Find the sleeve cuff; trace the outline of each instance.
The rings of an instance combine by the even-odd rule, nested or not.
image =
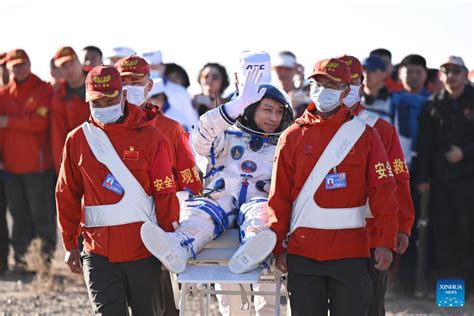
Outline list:
[[[232,119],[226,111],[225,108],[225,104],[219,107],[219,112],[224,119],[227,123],[232,125],[235,124],[236,120]]]
[[[407,228],[399,227],[399,229],[398,233],[404,233],[408,235],[408,237],[411,237],[411,229]]]
[[[75,237],[71,235],[63,235],[64,245],[65,250],[69,251],[72,250],[80,248],[78,246],[78,244],[77,237]]]
[[[395,241],[392,243],[380,240],[375,244],[375,246],[376,248],[381,247],[387,248],[393,251],[395,251],[396,247],[396,243]]]
[[[282,253],[287,252],[287,249],[282,246],[283,245],[278,245],[278,242],[273,251],[273,253],[276,257],[277,256],[281,254]]]

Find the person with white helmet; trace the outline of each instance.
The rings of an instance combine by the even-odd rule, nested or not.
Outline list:
[[[190,131],[197,122],[199,118],[197,112],[192,105],[191,98],[187,91],[184,87],[170,81],[164,76],[166,67],[163,63],[162,54],[160,50],[147,52],[142,54],[143,58],[147,61],[150,66],[150,78],[157,84],[162,83],[164,91],[168,99],[169,104],[169,108],[162,110],[169,117],[179,122],[186,131]]]

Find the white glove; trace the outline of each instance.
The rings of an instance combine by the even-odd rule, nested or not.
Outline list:
[[[258,90],[258,86],[262,76],[262,71],[256,67],[251,70],[247,72],[244,83],[240,92],[238,96],[224,105],[226,113],[233,119],[236,119],[248,106],[261,100],[264,95],[266,91],[266,88],[262,88],[259,92]]]

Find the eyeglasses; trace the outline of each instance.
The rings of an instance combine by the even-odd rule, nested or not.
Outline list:
[[[442,67],[441,66],[440,71],[446,74],[452,73],[454,74],[458,74],[462,72],[462,68],[460,67]]]
[[[310,85],[316,85],[317,87],[321,87],[329,89],[333,89],[336,90],[341,91],[345,90],[348,86],[347,84],[342,83],[338,85],[336,85],[332,83],[327,83],[315,81],[316,80],[313,79],[309,80]]]

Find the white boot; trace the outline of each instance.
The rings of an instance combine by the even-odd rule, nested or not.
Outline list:
[[[276,244],[277,238],[276,234],[269,228],[258,233],[254,236],[246,240],[245,243],[240,246],[229,261],[229,268],[232,273],[244,273],[252,270],[258,267],[259,264],[264,261],[273,250]]]
[[[187,261],[194,254],[190,250],[192,247],[192,241],[188,235],[184,232],[177,231],[172,233],[165,232],[158,226],[150,222],[142,224],[141,231],[141,239],[146,247],[156,258],[160,260],[165,267],[170,271],[174,273],[181,273],[186,269]]]

